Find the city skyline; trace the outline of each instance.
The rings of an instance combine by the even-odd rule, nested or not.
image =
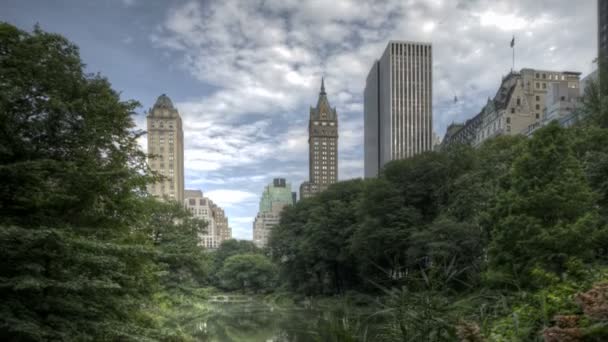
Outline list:
[[[84,4],[76,1],[61,1],[70,11],[49,11],[47,6],[58,7],[41,1],[8,1],[0,5],[0,18],[29,31],[37,21],[44,30],[61,33],[79,45],[88,70],[105,75],[126,98],[142,101],[136,120],[139,128],[145,128],[145,112],[162,92],[168,94],[184,119],[186,188],[199,188],[225,209],[238,238],[251,238],[251,228],[260,192],[273,177],[285,177],[296,185],[307,179],[307,108],[318,92],[318,80],[325,74],[328,88],[334,94],[332,103],[340,114],[340,180],[363,176],[363,120],[362,99],[364,82],[369,67],[391,39],[432,41],[434,50],[434,131],[442,137],[448,123],[462,121],[477,114],[511,67],[510,37],[516,36],[516,69],[529,68],[581,71],[583,77],[592,70],[592,62],[597,52],[595,2],[581,3],[557,1],[550,6],[522,1],[512,2],[480,1],[454,4],[446,1],[413,2],[409,5],[394,1],[372,9],[368,3],[338,2],[330,9],[314,2],[304,3],[301,11],[295,11],[290,2],[278,7],[282,12],[260,13],[255,4],[227,2],[203,5],[185,1],[168,6],[135,0]],[[214,28],[212,38],[200,33],[210,27]],[[251,23],[246,31],[236,29],[244,22]],[[369,20],[364,25],[358,12],[363,12]],[[268,34],[256,35],[265,26]],[[86,13],[96,12],[94,19]]]

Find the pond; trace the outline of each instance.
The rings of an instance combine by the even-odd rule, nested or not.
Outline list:
[[[250,342],[293,342],[326,341],[339,334],[345,333],[349,335],[365,335],[370,336],[378,325],[379,317],[374,315],[370,310],[357,307],[347,307],[343,304],[322,307],[309,305],[276,305],[253,297],[245,300],[229,301],[210,301],[204,314],[189,325],[192,334],[202,341],[235,342],[245,341]]]

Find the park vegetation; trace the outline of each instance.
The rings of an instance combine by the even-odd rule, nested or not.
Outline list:
[[[341,181],[319,195],[286,208],[266,250],[259,249],[250,242],[230,240],[211,253],[198,246],[207,224],[192,217],[178,204],[151,199],[145,187],[161,177],[150,170],[137,141],[145,133],[136,129],[133,120],[139,103],[123,100],[102,75],[86,74],[76,46],[60,36],[36,28],[30,33],[0,22],[0,340],[19,341],[74,340],[83,341],[192,340],[196,338],[182,323],[195,320],[202,301],[209,297],[209,288],[258,294],[279,291],[297,296],[360,296],[379,309],[375,315],[383,317],[383,326],[371,337],[362,322],[331,321],[322,341],[370,340],[375,341],[608,341],[608,92],[601,88],[606,82],[591,85],[585,97],[579,125],[565,129],[554,123],[537,131],[532,137],[498,137],[477,148],[458,146],[387,164],[377,179]]]
[[[372,340],[405,341],[608,341],[608,134],[608,93],[599,87],[602,82],[592,84],[585,95],[578,125],[565,129],[554,122],[539,130],[531,137],[503,136],[488,141],[478,147],[455,146],[387,164],[376,179],[341,181],[321,194],[284,210],[280,224],[274,228],[270,241],[270,253],[279,268],[281,281],[290,291],[310,296],[363,294],[379,296],[380,314],[387,316],[386,328]]]
[[[166,340],[189,338],[174,325],[187,313],[193,297],[204,297],[203,288],[208,275],[209,256],[198,246],[198,237],[207,224],[190,217],[179,204],[163,203],[150,198],[145,186],[159,177],[148,169],[145,156],[136,140],[144,133],[134,129],[133,116],[139,104],[133,101],[123,101],[107,80],[99,75],[86,74],[76,46],[59,35],[47,33],[36,27],[31,34],[8,24],[0,23],[0,341],[47,341],[54,340],[95,341]]]

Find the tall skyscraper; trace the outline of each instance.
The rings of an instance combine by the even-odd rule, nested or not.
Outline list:
[[[364,95],[364,160],[365,178],[376,177],[383,166],[390,161],[407,158],[432,149],[432,47],[430,43],[423,43],[396,41],[390,41],[381,58],[374,63],[367,77]]]
[[[222,242],[231,238],[231,230],[228,224],[228,220],[224,213],[224,210],[218,206],[209,199],[203,196],[202,190],[184,190],[185,201],[184,204],[187,210],[191,212],[193,216],[203,220],[207,222],[206,233],[199,236],[201,245],[206,248],[213,249],[218,248],[221,243]]]
[[[321,89],[316,107],[310,107],[309,128],[309,181],[301,184],[300,191],[300,198],[306,198],[324,190],[330,185],[337,181],[338,173],[338,121],[336,109],[331,107],[326,94],[324,83],[324,79],[321,80]]]
[[[253,242],[259,247],[266,247],[271,229],[279,223],[281,212],[285,206],[293,205],[293,199],[291,189],[291,184],[287,182],[284,178],[275,178],[272,183],[266,186],[260,200],[259,211],[253,224]]]
[[[608,58],[608,0],[598,0],[598,56],[603,56]]]
[[[153,195],[159,198],[166,198],[170,200],[175,200],[183,203],[184,197],[184,151],[182,121],[177,109],[173,106],[172,102],[168,96],[162,94],[157,100],[153,107],[148,111],[147,118],[148,159],[150,168],[166,178],[149,186],[149,192]]]

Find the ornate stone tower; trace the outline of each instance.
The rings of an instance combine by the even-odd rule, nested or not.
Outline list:
[[[149,185],[149,192],[156,197],[184,202],[184,150],[182,120],[177,110],[168,96],[162,94],[157,100],[153,107],[149,111],[147,117],[147,129],[149,164],[152,170],[166,178],[154,184]]]
[[[304,182],[300,188],[300,194],[301,198],[306,198],[324,190],[331,184],[336,183],[338,175],[338,121],[336,109],[331,107],[326,94],[324,83],[324,79],[322,79],[318,101],[316,107],[310,107],[309,132],[309,182]]]

